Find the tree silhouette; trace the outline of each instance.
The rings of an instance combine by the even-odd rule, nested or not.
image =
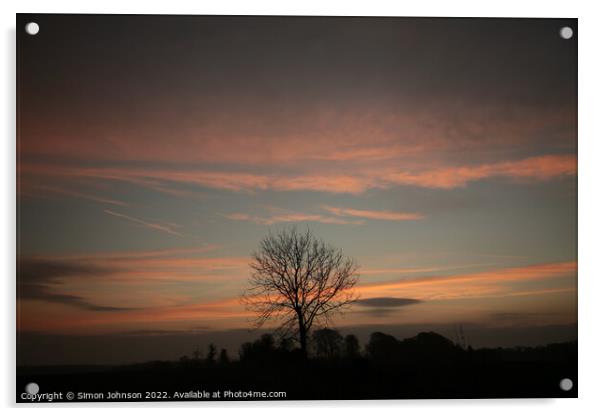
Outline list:
[[[277,320],[280,324],[279,331],[287,335],[293,334],[300,345],[303,355],[307,356],[307,338],[312,325],[317,322],[327,323],[333,313],[341,310],[356,299],[352,290],[358,279],[356,261],[344,256],[341,250],[334,247],[313,236],[309,229],[301,234],[294,227],[282,231],[275,235],[270,233],[260,242],[259,249],[252,254],[250,287],[243,296],[243,300],[249,309],[257,313],[256,326],[261,327],[267,320]]]
[[[225,365],[229,363],[230,362],[230,358],[229,357],[226,349],[222,348],[220,352],[219,361],[219,362],[221,365]]]
[[[350,334],[345,337],[344,341],[345,355],[348,358],[356,358],[360,356],[360,347],[358,338],[354,334]]]
[[[217,347],[212,343],[210,344],[209,345],[209,349],[206,357],[206,361],[209,363],[215,363],[216,359],[217,351]]]
[[[338,331],[328,328],[323,328],[313,332],[312,336],[312,340],[315,351],[317,357],[328,359],[334,359],[340,357],[343,346],[343,338]]]
[[[294,348],[294,340],[289,336],[285,336],[281,337],[280,342],[278,348],[283,351],[292,351]]]
[[[252,342],[246,342],[242,344],[239,352],[240,360],[243,361],[256,361],[260,362],[267,361],[268,358],[273,357],[275,349],[275,342],[274,337],[270,334],[263,334],[259,339]]]

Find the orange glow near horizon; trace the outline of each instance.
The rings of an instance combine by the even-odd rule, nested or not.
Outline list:
[[[362,298],[376,298],[383,297],[416,299],[424,304],[451,301],[463,306],[463,316],[478,319],[480,308],[473,306],[477,300],[508,297],[528,297],[545,299],[548,295],[576,292],[576,261],[505,268],[475,273],[420,277],[379,283],[360,284],[354,291]],[[101,313],[89,312],[80,312],[74,317],[72,307],[49,304],[45,302],[27,301],[27,308],[20,307],[19,331],[70,331],[90,333],[97,331],[106,331],[110,328],[137,328],[137,325],[153,322],[160,328],[183,327],[190,327],[200,323],[211,323],[221,329],[245,327],[254,315],[245,309],[238,296],[218,300],[190,303],[190,299],[180,299],[169,305],[143,307],[127,310]],[[558,280],[561,286],[544,289],[529,289],[528,283],[543,280],[553,282]],[[434,314],[429,319],[445,320],[446,316]],[[145,286],[151,281],[140,280],[138,285]],[[245,280],[239,280],[239,287],[244,288]],[[156,293],[161,297],[170,297],[166,294]],[[53,311],[42,315],[41,310]],[[361,322],[371,322],[362,317]]]

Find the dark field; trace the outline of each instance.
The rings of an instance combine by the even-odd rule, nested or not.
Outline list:
[[[343,343],[333,348],[320,348],[309,358],[304,358],[297,349],[276,344],[271,336],[264,336],[255,342],[242,345],[239,359],[231,360],[225,355],[211,354],[203,358],[183,357],[177,362],[150,362],[125,366],[17,367],[17,402],[29,402],[22,394],[30,381],[40,385],[39,393],[62,392],[62,397],[52,401],[70,401],[65,397],[68,391],[77,395],[74,401],[189,400],[317,400],[469,398],[526,398],[577,397],[577,342],[562,343],[533,348],[483,349],[462,348],[436,333],[421,333],[415,337],[400,341],[386,334],[375,333],[363,352],[346,350]],[[567,393],[559,388],[559,381],[569,377],[575,384]],[[109,397],[109,392],[140,393],[141,397]],[[285,397],[261,397],[259,392],[285,392]],[[103,394],[102,398],[78,397],[81,392]],[[190,397],[190,392],[207,392],[205,397]],[[257,392],[254,396],[241,392]],[[186,397],[176,397],[176,391]],[[211,396],[219,391],[219,397]]]

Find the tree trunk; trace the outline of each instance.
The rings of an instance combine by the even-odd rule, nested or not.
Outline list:
[[[298,317],[299,327],[299,338],[301,349],[302,354],[304,358],[307,358],[307,332],[304,321],[303,317],[300,313]]]

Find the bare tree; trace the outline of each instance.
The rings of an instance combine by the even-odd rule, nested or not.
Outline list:
[[[252,254],[250,287],[243,296],[243,300],[249,309],[257,313],[256,326],[260,327],[269,320],[274,320],[280,323],[279,331],[285,334],[294,334],[300,345],[303,354],[307,355],[307,338],[313,324],[319,322],[325,325],[333,313],[340,311],[357,299],[352,290],[358,280],[358,267],[355,261],[344,256],[341,250],[327,244],[313,236],[309,229],[302,233],[293,228],[274,234],[270,234],[261,241],[258,250]]]

